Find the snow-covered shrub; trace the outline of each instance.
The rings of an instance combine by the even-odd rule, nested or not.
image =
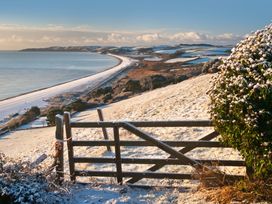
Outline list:
[[[12,160],[7,158],[0,152],[0,203],[4,202],[4,198],[12,201],[12,203],[28,204],[33,203],[42,203],[40,204],[47,203],[63,203],[63,199],[60,193],[56,191],[54,193],[54,189],[50,181],[41,173],[37,171],[35,172],[34,170],[28,162],[16,161],[16,162]]]
[[[223,60],[223,64],[219,66],[220,70],[214,81],[213,85],[209,93],[211,100],[210,110],[212,119],[216,129],[222,136],[222,141],[231,146],[239,150],[241,154],[245,159],[248,166],[253,168],[255,176],[264,178],[272,175],[272,24],[264,28],[253,33],[236,45],[229,57]]]

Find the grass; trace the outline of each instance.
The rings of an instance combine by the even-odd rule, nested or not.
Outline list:
[[[219,187],[213,188],[203,188],[200,190],[204,191],[207,196],[206,199],[208,201],[213,201],[213,202],[222,204],[236,202],[248,203],[265,202],[271,203],[272,201],[272,180],[264,181],[259,180],[251,181],[247,179],[246,179],[235,183],[236,184]]]
[[[199,190],[205,193],[206,197],[206,201],[210,201],[216,203],[222,204],[226,204],[235,202],[248,203],[264,202],[268,203],[272,203],[272,178],[267,180],[263,180],[257,179],[253,180],[246,177],[241,180],[227,179],[226,180],[225,173],[219,170],[218,166],[214,165],[215,166],[204,166],[203,168],[199,168],[194,172],[195,178],[197,178],[200,182]]]

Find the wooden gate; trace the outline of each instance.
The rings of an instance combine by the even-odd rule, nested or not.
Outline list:
[[[139,128],[142,127],[212,127],[212,123],[210,120],[178,121],[146,121],[142,122],[138,121],[108,122],[103,121],[95,122],[71,122],[70,115],[67,111],[64,115],[64,120],[68,153],[70,177],[73,182],[79,176],[116,177],[118,183],[123,184],[123,178],[130,178],[125,182],[134,183],[144,178],[159,178],[180,179],[192,179],[192,174],[184,173],[155,172],[166,165],[188,165],[196,168],[200,168],[204,165],[216,163],[219,166],[245,166],[245,162],[241,160],[193,160],[184,154],[198,147],[214,148],[213,147],[227,148],[219,142],[215,141],[210,141],[218,136],[218,132],[213,132],[196,141],[160,141]],[[121,157],[121,153],[120,146],[156,146],[170,155],[167,159],[155,158],[135,158]],[[72,133],[72,128],[103,128],[105,132],[105,128],[113,130],[114,140],[110,140],[106,139],[101,141],[93,140],[85,141],[73,140]],[[115,150],[115,158],[91,157],[80,157],[74,156],[74,152],[73,148],[77,146],[105,146],[109,149],[110,146],[114,146]],[[116,167],[116,171],[95,171],[75,169],[75,163],[115,163]],[[143,172],[128,172],[122,170],[122,164],[154,164]],[[142,141],[120,140],[119,131],[120,127],[132,133],[142,139]],[[225,175],[225,178],[242,178],[242,176],[234,175]],[[56,116],[56,120],[62,120],[61,116]],[[177,151],[172,147],[183,147]],[[58,121],[57,125],[62,123]],[[58,126],[57,129],[61,129]]]

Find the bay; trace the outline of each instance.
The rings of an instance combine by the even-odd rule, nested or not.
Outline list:
[[[0,51],[0,100],[15,96],[36,90],[48,87],[94,74],[119,64],[119,60],[113,57],[96,53],[84,52],[30,52],[8,51]]]

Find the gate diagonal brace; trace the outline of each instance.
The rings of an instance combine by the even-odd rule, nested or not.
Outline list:
[[[213,132],[205,136],[198,140],[201,140],[199,141],[204,140],[210,140],[216,138],[219,134],[217,132]],[[156,164],[147,169],[146,171],[156,171],[160,169],[166,165],[167,164],[161,163],[163,164]],[[179,152],[184,154],[194,149],[196,147],[185,147],[181,149],[177,152]],[[134,177],[128,180],[127,181],[127,182],[132,184],[135,183],[143,178],[144,177]],[[167,158],[175,158],[172,155]]]
[[[139,129],[130,123],[124,122],[122,127],[143,139],[147,141],[149,141],[155,145],[159,148],[166,152],[175,157],[183,163],[190,165],[195,168],[201,167],[203,165],[198,162],[188,157],[174,149],[170,146],[165,143],[160,141],[153,137],[149,134]]]

